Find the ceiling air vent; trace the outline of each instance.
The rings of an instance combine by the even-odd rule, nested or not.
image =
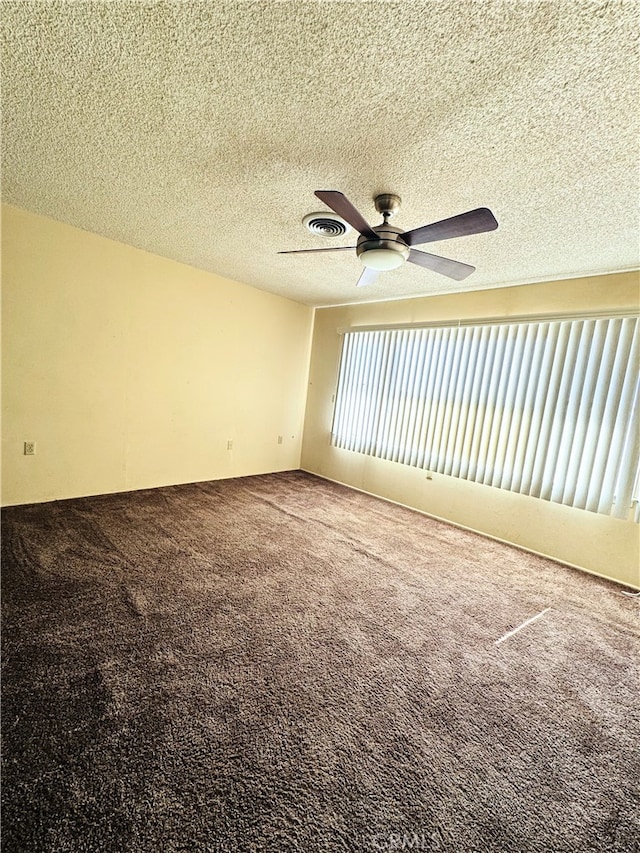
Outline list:
[[[308,230],[313,234],[325,237],[338,237],[350,232],[351,228],[347,222],[337,214],[327,211],[307,214],[303,219],[303,223]]]

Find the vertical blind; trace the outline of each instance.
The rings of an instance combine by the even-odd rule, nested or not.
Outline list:
[[[584,319],[348,332],[344,334],[331,440],[338,447],[600,513],[627,519],[632,500],[636,500],[635,521],[640,520],[637,502],[639,477],[640,429],[639,369],[640,333],[638,318]]]

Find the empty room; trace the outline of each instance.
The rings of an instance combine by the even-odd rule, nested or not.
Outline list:
[[[5,0],[0,9],[2,40],[2,843],[5,853],[369,853],[405,850],[445,853],[639,853],[640,849],[640,192],[638,10],[636,0],[465,0],[329,2],[141,2]]]

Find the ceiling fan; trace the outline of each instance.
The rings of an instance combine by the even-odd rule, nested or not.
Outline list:
[[[408,231],[390,225],[388,221],[399,210],[401,199],[395,194],[386,193],[375,197],[375,208],[383,217],[383,223],[373,229],[346,197],[340,191],[316,191],[315,195],[361,234],[355,246],[294,250],[278,252],[284,254],[341,251],[356,249],[356,253],[365,267],[356,286],[368,285],[374,283],[380,272],[397,268],[407,261],[458,281],[463,280],[475,270],[474,266],[414,249],[416,245],[495,230],[499,225],[489,208],[480,208]]]

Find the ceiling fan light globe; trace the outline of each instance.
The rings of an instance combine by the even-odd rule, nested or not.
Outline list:
[[[385,248],[373,248],[362,252],[359,256],[362,263],[368,268],[380,271],[388,271],[399,267],[404,263],[405,259],[403,254],[393,249]]]

